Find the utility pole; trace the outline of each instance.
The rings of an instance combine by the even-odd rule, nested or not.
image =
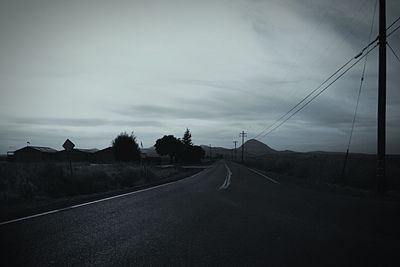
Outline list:
[[[246,133],[243,131],[242,131],[239,136],[243,137],[242,138],[242,151],[241,160],[243,164],[244,161],[244,138],[247,137],[247,133]]]
[[[209,151],[210,161],[212,158],[212,147],[210,143],[209,145]]]
[[[386,146],[385,148],[386,138],[386,43],[386,5],[385,0],[379,0],[379,62],[378,99],[378,103],[377,142],[377,193],[381,195],[385,193],[385,186],[386,179],[385,170]]]
[[[236,141],[233,141],[234,145],[234,158],[236,162],[237,159],[237,145],[238,141],[234,140]]]

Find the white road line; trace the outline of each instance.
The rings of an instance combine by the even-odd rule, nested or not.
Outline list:
[[[70,206],[63,208],[49,211],[24,217],[19,218],[6,221],[2,222],[0,222],[0,226],[30,219],[47,215],[64,211],[71,209],[72,209],[97,203],[110,200],[127,196],[132,195],[162,187],[177,183],[186,179],[193,178],[197,176],[206,170],[208,170],[208,168],[204,170],[193,175],[192,176],[168,183],[162,184],[156,186],[135,191],[114,196],[109,197],[97,200],[79,204]]]
[[[276,184],[280,184],[279,182],[261,173],[260,172],[253,169],[247,167],[248,169],[255,173],[256,173],[261,176],[267,179]]]
[[[232,172],[231,171],[225,162],[225,166],[227,170],[227,173],[226,178],[224,182],[219,188],[218,190],[225,189],[227,189],[229,186],[230,185]]]

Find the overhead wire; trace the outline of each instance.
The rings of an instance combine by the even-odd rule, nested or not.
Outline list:
[[[400,63],[400,59],[394,50],[387,41],[387,44],[393,54],[397,59]]]
[[[349,151],[350,146],[353,134],[355,123],[356,118],[359,104],[359,101],[361,93],[365,75],[367,60],[368,62],[368,55],[365,56],[365,58],[362,73],[360,81],[360,85],[359,87],[358,94],[357,98],[356,105],[352,122],[352,125],[350,133],[349,140],[347,147],[347,151]],[[376,12],[377,6],[378,1],[375,1],[375,5],[372,19],[371,24],[368,40],[369,41],[371,40],[375,19]]]
[[[387,30],[389,30],[394,24],[400,20],[400,17],[399,17],[393,21],[386,29]]]
[[[396,31],[400,28],[400,25],[398,26],[393,30],[389,33],[388,33],[386,37],[388,38],[389,37]]]
[[[399,57],[394,50],[390,45],[388,41],[387,44],[387,45],[393,54],[400,63],[400,59]],[[388,38],[389,37],[400,28],[400,26],[399,24],[396,28],[389,33],[388,33],[386,37]],[[396,22],[400,21],[400,17],[399,17],[393,21],[389,26],[388,28],[387,26],[387,30],[391,28]]]
[[[328,11],[326,10],[324,14],[321,16],[322,18],[317,24],[317,26],[312,30],[314,31],[321,26],[323,22],[326,18],[326,16],[325,16]],[[252,137],[254,139],[258,138],[260,135],[274,125],[267,125],[267,127],[264,127],[263,130],[259,132],[259,133]],[[330,78],[332,78],[336,73],[335,73],[324,82],[317,87],[321,88],[329,79]],[[285,78],[282,80],[285,82],[287,81],[287,77],[289,73],[289,71],[286,71]],[[354,16],[353,15],[349,23],[351,24],[357,18]],[[311,34],[311,35],[306,43],[306,47],[309,44],[312,38],[311,38],[313,34]],[[358,12],[366,5],[361,4],[358,11],[356,12],[360,13]],[[295,66],[298,60],[298,52],[297,55],[295,59],[295,65],[294,63]],[[284,114],[279,120],[285,117],[286,114]],[[327,46],[325,50],[329,50]],[[347,65],[345,65],[340,68],[343,68]],[[354,58],[352,58],[348,61],[350,61]],[[291,110],[287,112],[290,113]],[[315,90],[318,90],[316,87]],[[332,45],[332,41],[330,44]],[[351,62],[347,62],[347,64],[349,63]],[[291,94],[293,93],[291,92],[290,92]],[[276,109],[277,108],[273,109],[276,110]],[[277,123],[277,122],[278,121],[274,122]],[[295,108],[294,106],[293,109]]]
[[[362,88],[365,76],[366,67],[368,59],[368,55],[366,55],[365,58],[362,71],[358,93],[353,117],[351,127],[349,138],[346,150],[346,154],[345,157],[342,172],[341,179],[342,183],[344,180],[347,163],[349,154],[350,147],[352,139],[357,115],[359,104]],[[369,42],[371,39],[372,33],[373,31],[376,13],[377,5],[378,1],[376,0],[373,13],[370,30],[368,40]]]
[[[352,57],[332,74],[314,89],[310,92],[304,97],[288,111],[280,117],[273,123],[271,125],[264,129],[258,134],[254,137],[253,136],[254,139],[259,137],[263,135],[265,136],[265,132],[272,128],[293,111],[303,103],[315,93],[320,89],[335,76],[341,71],[349,65],[353,60],[357,59],[361,56],[362,56],[366,49],[367,49],[372,45],[379,39],[377,37],[375,40],[371,42],[362,49],[359,53]]]
[[[325,80],[317,87],[309,93],[288,111],[272,123],[272,124],[265,128],[259,133],[253,137],[255,139],[261,136],[264,137],[274,130],[278,128],[285,122],[289,119],[295,115],[293,114],[288,117],[289,118],[284,119],[288,115],[299,106],[303,103],[317,91],[351,62],[351,61],[360,57],[364,58],[365,54],[364,53],[369,47],[378,41],[379,37],[378,35],[376,38],[367,45],[355,56],[351,58],[336,71]],[[400,17],[396,18],[386,29],[387,30],[394,26],[396,22],[400,21]],[[387,34],[387,38],[400,28],[400,25]],[[321,92],[316,95],[316,97],[313,97],[310,102],[318,96],[328,88],[324,88]],[[375,44],[375,46],[367,52],[368,54],[379,44]],[[358,59],[357,62],[350,67],[351,68],[360,61]],[[338,77],[342,77],[344,73],[343,73]],[[283,118],[283,123],[279,123]],[[308,105],[309,101],[305,104]],[[344,72],[346,72],[350,69],[348,69]],[[328,87],[331,85],[329,83]],[[275,128],[274,126],[278,124]],[[304,108],[302,107],[300,110]],[[272,131],[270,130],[272,127]],[[336,81],[337,79],[333,80]],[[294,112],[297,113],[298,111]]]
[[[376,44],[370,49],[355,62],[352,64],[343,72],[325,87],[310,99],[298,109],[283,121],[274,127],[266,133],[262,135],[262,138],[266,136],[277,129],[287,121],[303,109],[310,103],[325,91],[338,80],[357,64],[367,55],[372,51],[379,45],[377,44]]]
[[[328,11],[327,9],[323,15],[322,13],[321,19],[317,22],[312,31],[307,38],[307,40],[303,46],[298,50],[301,51],[308,47],[309,44],[312,40],[318,28],[322,25],[324,20],[326,20],[326,15]],[[299,59],[299,53],[295,53],[295,57],[292,64],[292,67],[299,67],[297,63]],[[285,75],[282,81],[284,83],[288,82],[288,78],[290,73],[290,69],[288,67],[285,73]],[[257,135],[253,137],[251,138],[254,139],[255,139],[259,136]],[[293,95],[293,90],[288,94]],[[268,129],[265,129],[260,132],[262,132]],[[276,108],[273,109],[276,110]]]
[[[288,111],[283,115],[279,118],[272,124],[268,127],[261,131],[262,132],[258,134],[252,139],[255,139],[262,135],[262,133],[266,131],[272,127],[278,122],[285,117],[292,111],[296,108],[302,103],[309,97],[313,94],[325,84],[334,76],[349,64],[354,58],[353,56],[351,59],[350,59],[337,70],[330,76],[325,80],[317,87],[314,89],[308,94],[299,102],[295,105]]]

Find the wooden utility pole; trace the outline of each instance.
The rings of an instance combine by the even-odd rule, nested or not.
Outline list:
[[[241,161],[244,162],[244,138],[247,137],[247,132],[246,134],[243,130],[240,134],[240,135],[242,138],[242,150]]]
[[[212,147],[210,143],[209,147],[209,151],[210,161],[212,158]]]
[[[236,162],[237,159],[237,145],[238,141],[234,140],[236,141],[233,141],[234,145],[234,158]]]
[[[386,147],[385,148],[386,140],[386,13],[385,0],[379,0],[379,60],[378,95],[378,109],[377,136],[377,194],[384,194],[386,185],[385,169]]]

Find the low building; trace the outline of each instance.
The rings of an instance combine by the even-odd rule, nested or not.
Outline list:
[[[70,160],[76,162],[94,162],[95,157],[94,154],[100,150],[96,149],[81,149],[77,148],[76,150],[75,148],[70,151],[64,150],[57,152],[57,159],[60,161],[68,161]]]
[[[113,163],[115,162],[115,158],[112,147],[107,147],[107,148],[100,150],[94,153],[94,162],[97,163]]]
[[[57,160],[56,155],[58,151],[54,149],[47,147],[31,146],[27,146],[18,150],[14,151],[13,156],[13,160],[17,162],[33,162],[48,161],[52,161]]]
[[[7,155],[7,161],[12,162],[14,161],[14,155],[15,151],[8,151],[6,157]]]

